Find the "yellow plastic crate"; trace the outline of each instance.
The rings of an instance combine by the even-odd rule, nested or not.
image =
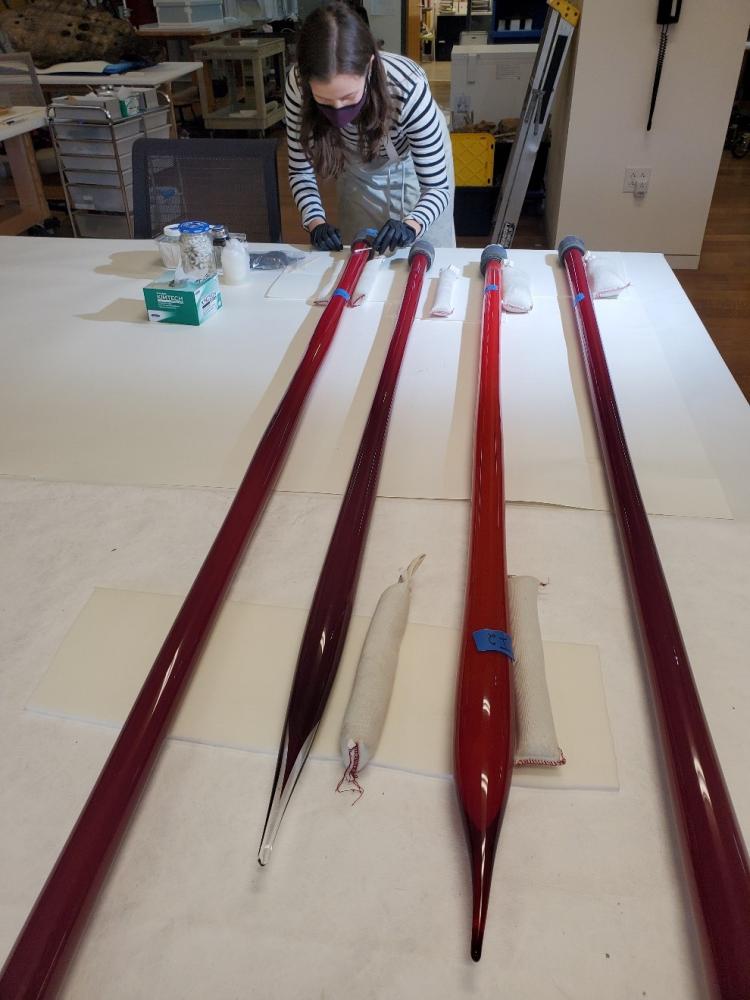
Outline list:
[[[478,132],[470,133],[455,132],[451,134],[456,186],[491,186],[493,180],[495,137],[489,133]]]

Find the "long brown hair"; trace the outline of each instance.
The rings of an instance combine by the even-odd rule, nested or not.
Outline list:
[[[360,153],[364,161],[370,162],[377,153],[382,139],[387,135],[391,116],[391,103],[386,75],[373,35],[361,17],[343,2],[333,2],[317,8],[308,16],[303,24],[297,46],[297,70],[302,96],[302,117],[300,140],[303,150],[316,171],[323,177],[338,176],[345,166],[345,153],[340,129],[331,124],[321,112],[313,98],[310,83],[311,79],[327,82],[337,75],[365,76],[369,72],[364,105],[356,120]]]

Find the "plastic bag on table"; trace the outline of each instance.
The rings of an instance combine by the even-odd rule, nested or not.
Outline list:
[[[277,250],[262,252],[255,252],[248,250],[249,265],[251,269],[270,270],[281,270],[302,259],[305,255],[297,252],[286,250]]]

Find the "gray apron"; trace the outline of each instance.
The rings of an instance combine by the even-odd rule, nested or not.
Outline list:
[[[360,159],[348,159],[344,171],[337,181],[337,189],[339,210],[338,218],[344,244],[349,244],[353,236],[361,229],[371,227],[379,230],[389,218],[404,220],[413,209],[420,198],[420,188],[411,154],[401,161],[391,139],[387,136],[384,153],[367,164]],[[451,189],[449,203],[445,210],[421,236],[437,247],[456,247],[453,213],[454,193],[455,186],[451,143],[444,117],[441,112],[440,119],[448,176]]]

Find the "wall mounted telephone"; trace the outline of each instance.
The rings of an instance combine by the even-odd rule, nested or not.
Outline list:
[[[647,131],[651,131],[653,116],[667,44],[669,25],[677,22],[680,16],[682,0],[658,0],[657,17],[657,24],[662,26],[654,81],[652,91],[647,127]]]

